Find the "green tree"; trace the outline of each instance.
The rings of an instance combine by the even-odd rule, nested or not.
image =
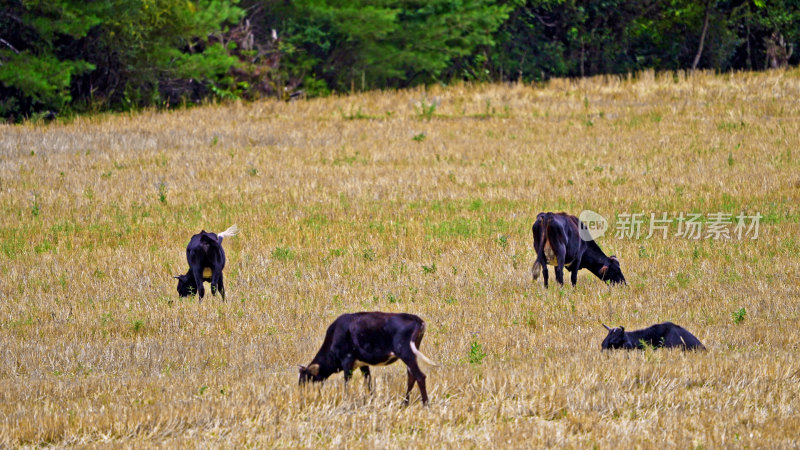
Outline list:
[[[233,45],[224,43],[222,38],[227,25],[239,22],[244,12],[228,0],[202,0],[183,2],[171,0],[113,0],[113,13],[106,16],[101,24],[92,31],[92,38],[83,43],[80,56],[96,66],[97,70],[86,74],[76,81],[76,89],[84,99],[97,108],[126,109],[150,105],[168,105],[186,101],[196,101],[206,96],[235,97],[241,93],[230,71],[239,61],[231,53]]]
[[[196,100],[207,95],[236,96],[241,88],[230,74],[239,61],[231,53],[232,47],[224,38],[226,24],[236,23],[244,13],[230,0],[202,0],[177,2],[173,0],[102,0],[87,2],[76,0],[10,0],[0,11],[0,116],[20,118],[41,111],[59,112],[71,108],[123,109],[155,104],[172,104],[186,98]]]
[[[106,5],[95,3],[86,4],[78,0],[62,0],[42,2],[11,0],[0,11],[0,116],[5,117],[24,114],[37,110],[50,110],[59,111],[71,101],[70,84],[74,76],[95,69],[94,65],[82,59],[69,58],[69,43],[84,38],[90,29],[101,22],[101,16],[108,11]]]
[[[462,70],[473,70],[475,60],[471,55],[483,46],[491,46],[495,43],[493,34],[507,16],[508,8],[490,0],[441,0],[419,1],[393,0],[301,0],[289,3],[280,1],[253,2],[267,7],[265,27],[276,29],[281,36],[281,48],[284,52],[283,67],[287,83],[300,79],[308,91],[325,93],[329,88],[347,92],[351,87],[362,88],[399,87],[421,82],[428,82],[451,76]]]

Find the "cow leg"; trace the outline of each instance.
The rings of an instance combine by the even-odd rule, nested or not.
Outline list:
[[[559,263],[556,267],[555,270],[555,276],[556,280],[559,284],[559,285],[563,286],[564,282],[564,276],[563,272],[564,270],[563,265],[560,260]]]
[[[355,358],[351,357],[347,357],[342,360],[342,367],[344,374],[344,382],[346,387],[348,381],[351,379],[353,370],[354,368]]]
[[[212,275],[212,279],[211,284],[212,295],[215,295],[219,291],[222,297],[223,301],[225,301],[225,297],[223,283],[223,278],[221,270],[220,272],[216,272]]]
[[[366,386],[367,386],[369,392],[372,393],[371,378],[371,374],[368,366],[364,366],[360,368],[360,369],[364,377]]]
[[[412,374],[410,368],[407,368],[407,374],[408,378],[407,383],[407,390],[404,397],[404,404],[408,406],[409,402],[410,393],[416,381],[416,379]]]
[[[549,283],[549,270],[547,264],[543,264],[542,267],[542,272],[544,287],[547,288]]]
[[[203,282],[202,272],[202,268],[195,265],[191,268],[196,285],[197,289],[197,294],[201,302],[205,292]]]
[[[571,277],[571,281],[573,288],[577,283],[577,276],[579,271],[581,267],[582,259],[585,249],[580,251],[576,255],[570,267]]]
[[[557,265],[555,269],[555,273],[556,281],[563,287],[564,281],[564,267],[566,255],[566,246],[562,244],[558,244],[556,250],[556,254],[558,261]]]
[[[577,281],[578,269],[573,269],[571,272],[570,277],[571,283],[573,287],[576,286]]]
[[[414,384],[414,380],[418,384],[421,394],[423,405],[427,405],[428,399],[425,380],[426,378],[425,374],[421,371],[417,363],[415,356],[400,359],[408,366],[407,370],[408,374],[408,386],[404,401],[408,405],[410,392]]]

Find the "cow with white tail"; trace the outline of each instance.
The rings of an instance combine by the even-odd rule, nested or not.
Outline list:
[[[210,282],[212,296],[219,292],[225,302],[225,292],[222,272],[225,266],[226,259],[222,244],[224,238],[236,235],[238,231],[237,225],[233,225],[226,230],[217,234],[203,231],[192,236],[186,250],[187,260],[189,268],[186,274],[173,277],[178,279],[177,291],[182,298],[197,293],[201,301],[205,292],[203,282]]]
[[[371,390],[371,377],[369,366],[385,366],[401,359],[407,366],[408,381],[404,401],[407,405],[414,383],[418,384],[423,404],[427,404],[426,376],[420,369],[417,358],[432,366],[437,366],[418,349],[425,331],[425,322],[418,316],[404,313],[358,312],[339,316],[328,328],[321,348],[308,366],[299,366],[299,384],[304,384],[309,381],[322,382],[333,374],[343,371],[345,385],[351,377],[354,369],[360,369],[365,378],[367,386]]]

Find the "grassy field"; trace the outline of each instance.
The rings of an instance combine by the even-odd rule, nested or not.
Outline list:
[[[653,75],[551,81],[546,85],[460,85],[395,92],[374,92],[307,101],[238,103],[167,112],[78,118],[67,124],[0,126],[0,446],[101,444],[186,446],[367,447],[555,446],[782,447],[800,444],[800,71],[753,74]],[[362,310],[404,311],[420,315],[428,324],[421,350],[441,366],[426,367],[431,406],[422,408],[416,387],[409,407],[401,406],[406,374],[402,363],[373,370],[376,391],[370,396],[357,373],[345,390],[339,374],[320,387],[298,388],[296,364],[308,364],[322,342],[326,326],[339,314]],[[629,286],[610,288],[584,270],[575,288],[531,283],[532,223],[539,210],[578,213],[586,208],[606,216],[612,226],[598,244],[618,256]],[[216,297],[179,299],[171,276],[186,272],[185,247],[192,233],[220,230],[237,223],[242,233],[225,241],[227,303]],[[634,329],[667,320],[684,325],[709,348],[705,353],[658,350],[600,353],[604,323]],[[757,239],[685,238],[673,221],[668,238],[646,237],[650,214],[761,214]],[[639,239],[615,235],[621,217],[636,212],[647,216]]]

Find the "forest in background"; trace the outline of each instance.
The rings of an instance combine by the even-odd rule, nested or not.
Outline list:
[[[153,106],[164,108],[218,99],[307,96],[375,89],[388,89],[455,81],[544,81],[551,78],[631,73],[646,69],[661,71],[707,69],[717,71],[770,69],[798,64],[800,57],[794,50],[800,43],[800,0],[529,0],[355,0],[351,1],[329,0],[99,0],[6,0],[0,8],[0,117],[10,122],[87,112],[124,111]]]

